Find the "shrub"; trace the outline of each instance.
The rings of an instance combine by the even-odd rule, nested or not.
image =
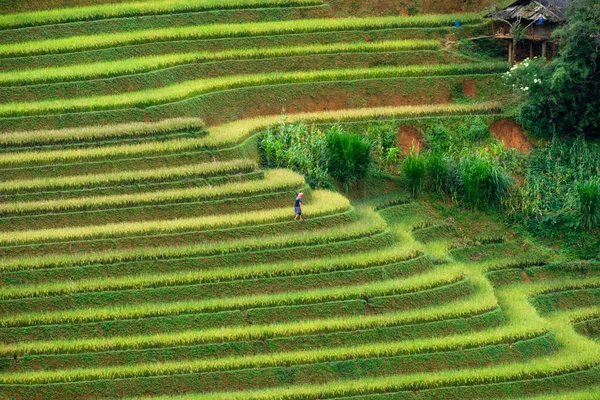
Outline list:
[[[385,123],[378,122],[369,124],[365,135],[372,141],[371,152],[373,160],[382,171],[390,170],[398,160],[400,151],[397,146],[397,142],[395,125],[392,123]]]
[[[492,206],[500,203],[507,196],[512,185],[512,180],[510,176],[506,174],[500,165],[484,155],[469,155],[461,157],[459,164],[460,168],[462,184],[464,191],[464,200],[467,205],[472,208],[482,208]]]
[[[428,129],[425,133],[425,139],[429,147],[435,152],[440,152],[444,151],[448,149],[450,144],[450,136],[451,138],[450,130],[440,123]]]
[[[416,197],[420,193],[424,186],[425,181],[426,163],[426,159],[417,152],[415,152],[413,148],[404,160],[403,169],[406,183],[413,196]]]
[[[438,153],[433,153],[428,156],[426,169],[429,185],[431,190],[439,194],[443,194],[448,186],[449,162],[447,158]]]
[[[289,124],[284,117],[276,128],[268,129],[263,135],[260,145],[264,164],[270,167],[279,167],[290,168],[305,175],[307,182],[313,187],[331,187],[331,182],[327,170],[327,161],[325,157],[326,147],[326,134],[315,128],[309,128],[303,124]]]
[[[595,227],[600,226],[600,181],[596,180],[591,180],[589,181],[577,184],[577,186],[579,223],[582,228],[589,230],[593,229]]]
[[[368,139],[355,134],[351,134],[343,130],[339,125],[335,125],[328,131],[326,136],[327,148],[328,169],[331,176],[336,180],[344,185],[346,191],[364,177],[367,173],[372,160],[371,153],[372,142]]]

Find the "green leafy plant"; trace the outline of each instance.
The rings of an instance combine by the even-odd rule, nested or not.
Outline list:
[[[600,182],[596,180],[590,180],[590,181],[579,183],[577,185],[578,204],[579,204],[578,210],[579,222],[584,229],[590,230],[600,225]]]
[[[459,163],[464,193],[464,200],[467,206],[471,208],[484,208],[499,204],[506,198],[512,186],[512,179],[502,168],[499,164],[488,157],[484,155],[468,155],[462,157]]]
[[[430,190],[438,194],[443,195],[445,192],[448,184],[449,168],[449,159],[438,153],[431,153],[427,159],[426,169]]]
[[[403,167],[404,176],[407,186],[414,197],[418,196],[424,187],[425,183],[426,163],[426,159],[418,152],[416,152],[413,147],[404,160]]]
[[[372,142],[368,139],[355,134],[351,134],[343,130],[339,125],[334,125],[327,133],[326,137],[327,147],[328,169],[331,176],[337,181],[343,184],[346,192],[359,181],[366,176],[372,160],[371,153]]]

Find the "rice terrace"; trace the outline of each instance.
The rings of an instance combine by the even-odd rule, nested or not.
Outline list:
[[[310,399],[403,400],[505,399],[568,400],[600,399],[600,0],[0,0],[0,399],[20,400],[121,399]]]

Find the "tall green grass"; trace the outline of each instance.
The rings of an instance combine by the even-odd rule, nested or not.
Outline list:
[[[242,9],[247,8],[270,7],[308,6],[322,4],[322,0],[227,0],[223,1],[213,0],[172,0],[166,1],[148,0],[144,1],[133,1],[114,4],[108,4],[28,12],[0,16],[0,29],[4,29],[51,24],[58,24],[76,21],[83,21],[134,16],[180,13],[227,9]]]
[[[217,61],[285,57],[305,55],[359,52],[385,52],[419,50],[437,50],[441,47],[439,41],[433,40],[398,40],[394,41],[347,43],[321,44],[315,45],[241,49],[212,52],[203,51],[188,53],[181,53],[133,58],[123,60],[37,69],[30,69],[0,73],[0,85],[25,85],[43,83],[104,78],[127,74],[127,75],[162,69],[185,64]]]
[[[241,75],[195,80],[181,83],[162,88],[93,97],[89,97],[20,103],[8,103],[0,105],[0,115],[6,117],[55,113],[63,113],[137,107],[143,107],[174,102],[179,100],[212,92],[232,89],[236,88],[289,83],[296,83],[364,79],[378,79],[404,77],[459,75],[482,74],[492,74],[506,71],[507,65],[503,62],[472,64],[448,64],[405,66],[398,67],[390,66],[370,68],[293,72],[279,72],[250,75]]]
[[[455,20],[460,19],[464,24],[482,22],[481,16],[474,14],[463,14],[457,15],[445,14],[443,15],[423,15],[410,17],[402,16],[336,19],[317,19],[234,24],[222,24],[135,31],[100,35],[76,36],[65,38],[0,45],[0,57],[17,56],[79,51],[161,41],[257,36],[352,30],[372,30],[376,29],[434,27],[452,27]]]

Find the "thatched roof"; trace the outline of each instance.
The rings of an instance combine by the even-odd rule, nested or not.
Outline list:
[[[564,21],[563,12],[570,0],[517,0],[499,12],[499,17],[508,20],[520,17],[525,20],[535,21],[541,18],[548,21],[555,22],[560,22]],[[488,14],[487,17],[492,17],[492,14]]]

